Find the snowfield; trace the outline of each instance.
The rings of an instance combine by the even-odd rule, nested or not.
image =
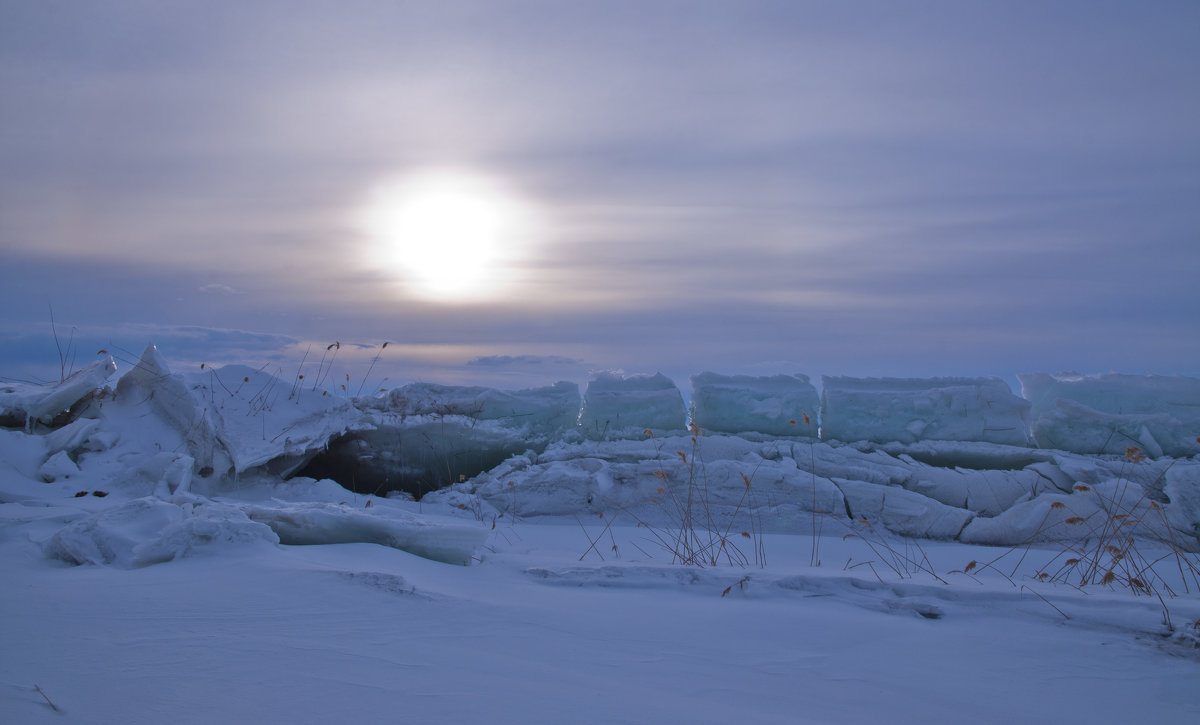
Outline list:
[[[0,723],[489,722],[665,723],[1199,722],[1200,708],[1200,462],[1189,438],[1196,380],[1029,376],[1024,382],[1037,399],[1016,397],[994,379],[862,380],[828,377],[821,403],[807,377],[694,376],[691,412],[673,382],[661,376],[600,376],[582,397],[568,384],[515,393],[419,384],[369,399],[349,399],[241,366],[175,374],[152,347],[120,378],[107,358],[56,386],[0,385]],[[311,472],[352,477],[359,493]],[[816,437],[818,416],[822,427],[857,442]],[[374,494],[415,489],[424,497]]]

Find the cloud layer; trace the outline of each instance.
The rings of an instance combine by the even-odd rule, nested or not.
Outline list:
[[[482,371],[480,360],[518,361],[560,355],[587,367],[759,369],[770,360],[795,371],[859,374],[1001,373],[1062,368],[1198,373],[1200,141],[1200,51],[1193,37],[1200,9],[1189,3],[922,4],[759,2],[471,3],[208,4],[115,2],[98,5],[0,3],[0,256],[0,330],[38,328],[48,304],[81,329],[128,325],[260,330],[296,345],[401,340],[415,351],[409,372]],[[418,300],[404,279],[369,265],[370,249],[355,221],[373,188],[388,178],[444,167],[470,168],[503,180],[541,213],[540,231],[510,296],[477,304],[437,305]],[[216,334],[208,343],[244,350]]]

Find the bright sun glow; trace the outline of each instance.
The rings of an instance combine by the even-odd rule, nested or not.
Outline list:
[[[397,275],[415,295],[441,302],[473,301],[498,296],[512,280],[515,262],[526,252],[531,231],[529,209],[496,183],[475,175],[442,172],[424,174],[379,186],[369,198],[362,223],[370,239],[370,265]]]

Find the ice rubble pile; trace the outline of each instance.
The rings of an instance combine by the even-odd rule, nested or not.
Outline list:
[[[1181,376],[1140,376],[1116,374],[1085,376],[1074,374],[1049,375],[1037,373],[1018,376],[1023,395],[1032,405],[1033,434],[1040,446],[1084,453],[1123,453],[1127,447],[1136,446],[1152,457],[1188,457],[1200,452],[1200,380]]]
[[[738,437],[701,435],[555,444],[542,453],[516,456],[468,481],[426,495],[424,503],[474,509],[478,518],[574,517],[583,514],[610,521],[623,516],[627,523],[671,527],[689,515],[702,527],[735,533],[756,528],[768,532],[807,531],[815,514],[834,523],[832,532],[849,532],[863,522],[906,536],[953,539],[985,544],[1016,545],[1039,541],[1076,541],[1095,533],[1118,512],[1130,532],[1196,549],[1200,546],[1200,462],[1192,460],[1133,461],[1045,451],[1040,460],[1018,469],[981,470],[932,466],[905,455],[893,456],[872,447],[810,441],[769,440],[757,442]]]
[[[1138,534],[1200,548],[1200,461],[1196,461],[1200,380],[1154,376],[1022,376],[1023,399],[997,378],[867,379],[825,377],[822,400],[804,375],[755,377],[701,373],[691,377],[693,436],[680,390],[667,377],[598,374],[581,397],[574,383],[510,392],[475,387],[414,384],[371,398],[346,399],[241,365],[174,374],[153,347],[110,388],[115,365],[105,358],[55,386],[0,386],[0,508],[21,519],[32,515],[22,501],[53,501],[56,513],[42,515],[45,551],[67,561],[139,566],[230,544],[373,542],[444,561],[468,562],[487,533],[482,525],[420,517],[385,499],[372,508],[347,507],[345,489],[316,479],[334,478],[361,491],[414,490],[426,494],[422,505],[459,517],[617,515],[658,526],[677,522],[688,500],[702,501],[700,524],[726,530],[805,531],[815,516],[850,529],[865,524],[905,535],[1004,545],[1076,539],[1118,512]],[[1133,445],[1156,460],[1120,456]]]
[[[144,566],[229,545],[374,542],[447,563],[467,564],[487,538],[485,530],[442,518],[416,515],[384,500],[369,509],[347,506],[348,491],[333,483],[301,478],[281,483],[336,436],[370,425],[351,401],[331,397],[250,368],[231,366],[189,374],[172,373],[152,345],[113,388],[106,384],[116,368],[111,359],[101,360],[56,386],[8,385],[3,388],[4,428],[0,428],[0,521],[32,524],[45,535],[38,539],[47,555],[73,563]]]

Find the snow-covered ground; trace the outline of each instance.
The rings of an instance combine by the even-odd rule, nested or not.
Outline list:
[[[107,360],[52,391],[11,385],[0,394],[0,606],[0,723],[449,722],[1062,723],[1200,721],[1200,597],[1196,579],[1197,460],[1072,454],[986,442],[915,442],[859,446],[757,435],[658,434],[634,441],[568,436],[417,501],[357,494],[326,480],[290,476],[334,436],[384,425],[386,413],[238,367],[178,376],[150,349],[140,365],[98,396],[92,395],[113,373]],[[762,384],[742,396],[762,411],[774,410]],[[491,421],[482,421],[468,439],[486,442]],[[662,381],[638,382],[661,399]],[[1099,568],[1084,585],[1093,552]]]

